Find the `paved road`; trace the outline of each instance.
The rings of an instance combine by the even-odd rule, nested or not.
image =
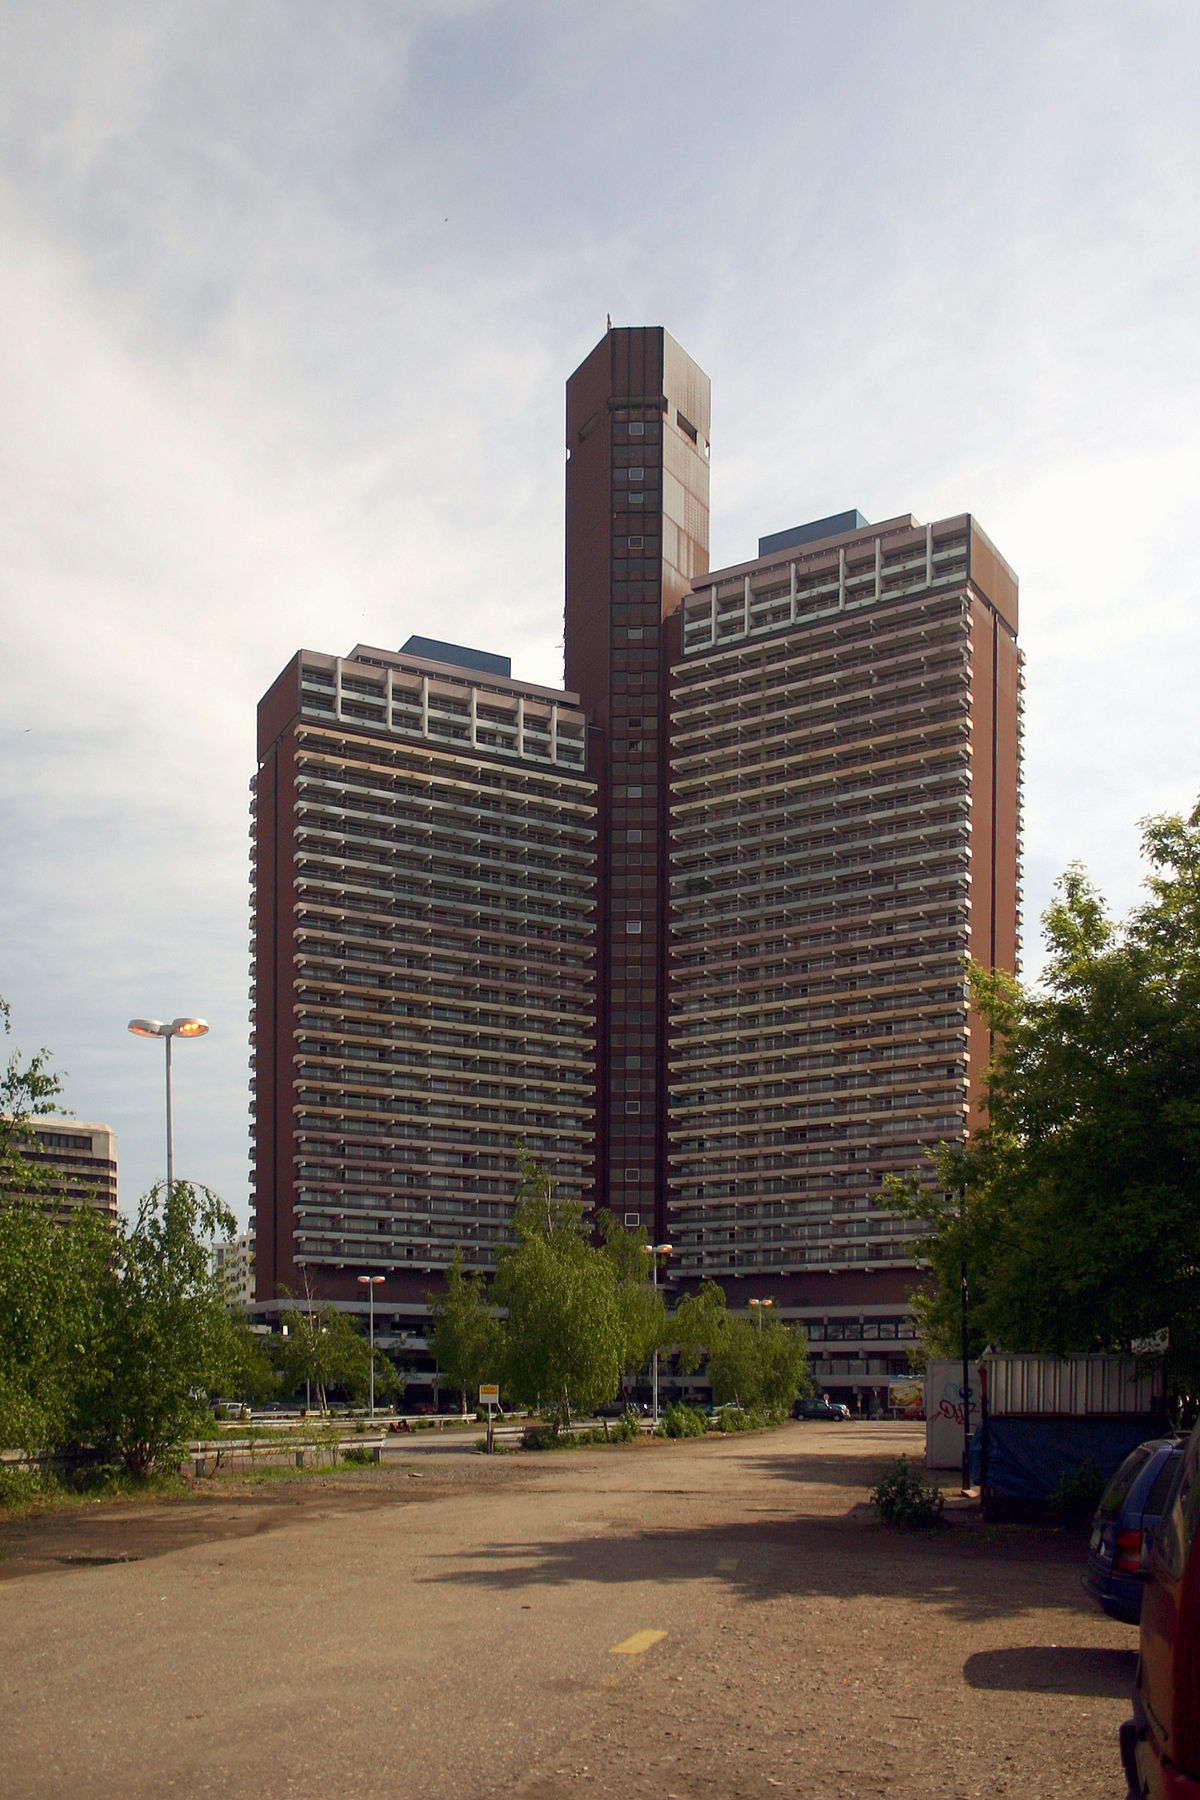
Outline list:
[[[490,1459],[417,1452],[400,1466],[327,1481],[280,1482],[159,1508],[110,1507],[0,1533],[1,1794],[7,1799],[145,1800],[162,1794],[333,1800],[604,1797],[823,1796],[1120,1796],[1114,1730],[1125,1713],[1135,1634],[1090,1610],[1078,1586],[1077,1545],[1052,1532],[957,1521],[932,1538],[884,1534],[861,1508],[878,1457],[920,1447],[920,1426],[814,1423],[747,1438]]]

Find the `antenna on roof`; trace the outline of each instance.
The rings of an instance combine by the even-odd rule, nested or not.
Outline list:
[[[606,313],[606,329],[609,333],[613,329],[611,313]]]

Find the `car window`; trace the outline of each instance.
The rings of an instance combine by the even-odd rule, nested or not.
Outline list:
[[[1124,1461],[1110,1482],[1099,1503],[1098,1512],[1106,1518],[1116,1518],[1135,1480],[1153,1453],[1147,1445],[1140,1445]]]
[[[1192,1434],[1177,1474],[1177,1482],[1168,1498],[1166,1513],[1159,1531],[1156,1548],[1169,1581],[1177,1581],[1182,1577],[1192,1539],[1200,1519],[1200,1428]]]
[[[1182,1449],[1164,1457],[1152,1483],[1150,1490],[1143,1504],[1143,1515],[1161,1516],[1166,1501],[1176,1476],[1182,1456]]]

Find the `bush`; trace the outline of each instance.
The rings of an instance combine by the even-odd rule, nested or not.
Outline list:
[[[627,1409],[619,1419],[615,1421],[610,1430],[611,1440],[618,1442],[634,1442],[640,1437],[640,1417],[634,1409]]]
[[[757,1408],[742,1408],[727,1406],[714,1411],[711,1423],[715,1429],[728,1433],[762,1429],[784,1422],[786,1415],[782,1411]]]
[[[882,1523],[910,1528],[924,1528],[939,1522],[944,1506],[944,1495],[936,1485],[926,1483],[918,1469],[902,1454],[889,1468],[880,1472],[869,1497]]]
[[[667,1437],[673,1439],[689,1438],[703,1435],[707,1429],[708,1421],[705,1415],[697,1409],[686,1404],[673,1402],[667,1406],[662,1416],[660,1430]]]
[[[1063,1477],[1050,1499],[1050,1507],[1056,1518],[1063,1523],[1073,1523],[1092,1515],[1106,1487],[1106,1478],[1094,1459],[1087,1458],[1073,1471]]]
[[[523,1429],[521,1441],[522,1447],[527,1450],[547,1450],[553,1448],[557,1440],[557,1434],[552,1427],[540,1424],[528,1425]]]
[[[341,1453],[342,1462],[355,1466],[367,1466],[372,1464],[374,1460],[374,1453],[370,1447],[363,1445],[347,1446]]]
[[[0,1508],[17,1507],[31,1504],[46,1494],[48,1485],[36,1469],[28,1469],[9,1464],[0,1466]]]

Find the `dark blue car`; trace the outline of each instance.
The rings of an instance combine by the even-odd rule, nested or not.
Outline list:
[[[1093,1519],[1084,1587],[1110,1617],[1131,1624],[1139,1623],[1151,1545],[1184,1450],[1183,1441],[1175,1437],[1141,1443],[1123,1462],[1104,1492]]]

